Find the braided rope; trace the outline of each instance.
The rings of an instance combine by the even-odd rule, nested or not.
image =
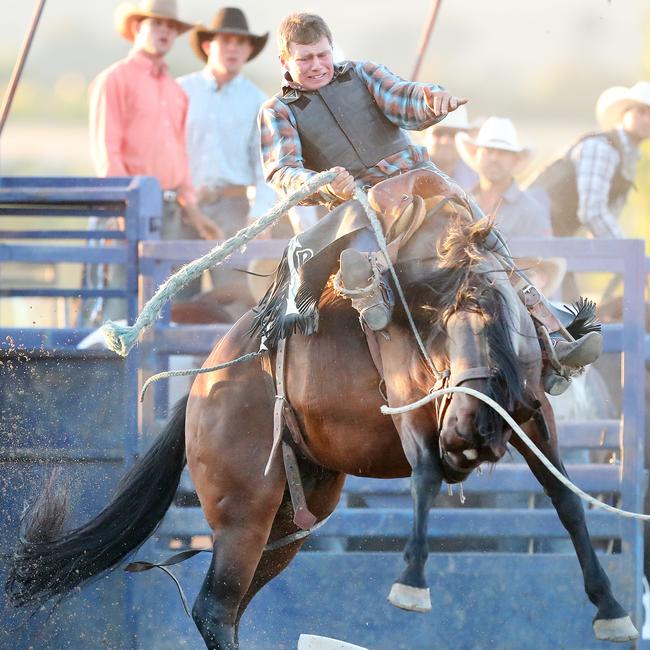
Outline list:
[[[153,324],[165,303],[191,281],[197,278],[206,270],[222,262],[231,255],[245,246],[247,242],[276,223],[287,211],[328,183],[336,178],[336,172],[323,172],[314,176],[299,189],[276,204],[272,209],[249,226],[241,230],[232,237],[217,246],[204,256],[191,262],[169,277],[158,289],[145,306],[133,326],[120,326],[109,320],[101,328],[109,349],[124,357],[128,354],[137,341],[139,334]]]
[[[237,364],[257,358],[263,354],[262,350],[257,352],[249,353],[230,361],[206,368],[192,369],[185,369],[161,372],[148,378],[141,389],[139,401],[143,402],[148,387],[153,383],[162,379],[180,376],[194,376],[224,369]]]

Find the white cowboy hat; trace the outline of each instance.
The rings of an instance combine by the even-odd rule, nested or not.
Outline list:
[[[117,7],[114,14],[114,24],[117,31],[122,37],[133,43],[135,37],[134,30],[134,21],[146,18],[158,18],[172,20],[177,24],[179,33],[183,33],[191,29],[193,25],[180,20],[178,16],[177,0],[142,0],[138,5],[130,2],[124,2]]]
[[[462,158],[472,169],[477,170],[476,155],[478,148],[489,148],[512,152],[518,154],[522,163],[527,159],[530,153],[530,148],[520,146],[516,130],[511,120],[506,118],[490,117],[484,122],[475,138],[465,132],[456,133],[455,139],[458,150]]]
[[[438,128],[445,128],[454,129],[462,131],[467,131],[476,128],[474,125],[470,124],[467,109],[463,104],[453,111],[449,113],[440,121],[431,127],[431,132]]]
[[[634,86],[630,87],[617,86],[609,88],[602,93],[597,101],[596,108],[596,117],[602,129],[609,129],[615,127],[620,121],[624,113],[631,107],[635,105],[641,105],[650,106],[650,81],[639,81]]]

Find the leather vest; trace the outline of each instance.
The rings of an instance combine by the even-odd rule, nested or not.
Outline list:
[[[279,99],[288,105],[295,118],[300,138],[305,169],[323,171],[335,166],[344,167],[355,179],[363,176],[366,171],[384,159],[407,148],[412,143],[407,136],[383,114],[366,85],[349,63],[328,85],[314,91],[285,88]]]
[[[624,153],[616,130],[611,131],[590,133],[580,138],[567,152],[563,157],[546,167],[531,184],[530,188],[541,188],[545,190],[550,200],[551,216],[553,235],[559,237],[569,237],[574,235],[581,225],[577,215],[579,200],[577,188],[576,170],[571,157],[574,148],[588,138],[597,137],[604,137],[617,151],[621,158],[621,162],[615,172],[609,191],[609,205],[612,206],[619,200],[627,195],[634,182],[624,176],[622,162]]]

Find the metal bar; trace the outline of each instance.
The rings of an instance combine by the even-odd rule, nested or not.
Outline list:
[[[14,205],[0,204],[0,218],[26,218],[36,216],[40,218],[87,218],[91,216],[99,218],[111,218],[123,215],[123,207],[109,208],[105,209],[100,205],[91,204],[93,205],[83,207],[66,205],[58,206],[39,206],[21,207]]]
[[[104,239],[115,240],[123,240],[127,238],[124,233],[120,231],[108,230],[10,230],[0,230],[0,239],[73,239],[96,240]]]
[[[68,448],[8,448],[0,450],[0,462],[33,462],[46,464],[54,462],[88,463],[105,462],[123,462],[123,452],[120,448],[105,449],[86,449],[82,451]]]
[[[621,494],[622,508],[642,513],[645,493],[644,470],[645,420],[645,302],[644,298],[645,280],[645,243],[641,240],[628,241],[628,252],[624,257],[624,284],[623,303],[624,325],[622,370],[623,392],[623,424],[621,444]],[[622,521],[623,546],[630,554],[629,568],[633,595],[634,611],[633,618],[638,622],[642,621],[643,523],[637,520],[626,519]]]
[[[432,7],[431,13],[424,32],[421,39],[415,64],[411,76],[412,81],[416,81],[418,77],[422,61],[434,27],[441,4],[441,0],[434,0]]]
[[[70,297],[68,298],[80,297],[126,298],[128,294],[126,289],[60,289],[56,288],[50,289],[10,289],[0,288],[0,297]]]
[[[32,17],[31,22],[12,73],[11,79],[7,88],[0,113],[0,137],[5,126],[22,73],[33,39],[37,27],[45,4],[45,0],[38,0]]]
[[[50,247],[0,243],[0,261],[8,262],[45,263],[71,263],[75,262],[90,263],[125,264],[128,260],[127,254],[124,248],[115,246],[111,247],[93,247],[95,248],[62,246]]]

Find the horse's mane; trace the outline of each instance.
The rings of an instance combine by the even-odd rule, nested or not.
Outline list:
[[[446,333],[446,325],[451,315],[459,311],[477,312],[484,318],[489,354],[489,366],[495,370],[488,382],[486,394],[509,410],[527,402],[524,387],[524,369],[512,345],[513,318],[506,297],[493,281],[494,274],[503,272],[485,264],[487,252],[485,242],[494,224],[487,219],[471,223],[459,218],[451,221],[447,235],[438,247],[437,265],[404,286],[408,304],[419,331],[427,334],[429,343],[436,344],[435,338],[442,341]],[[494,439],[503,428],[502,418],[484,404],[477,414],[477,431],[488,440]],[[404,311],[398,307],[394,319],[406,321]]]

